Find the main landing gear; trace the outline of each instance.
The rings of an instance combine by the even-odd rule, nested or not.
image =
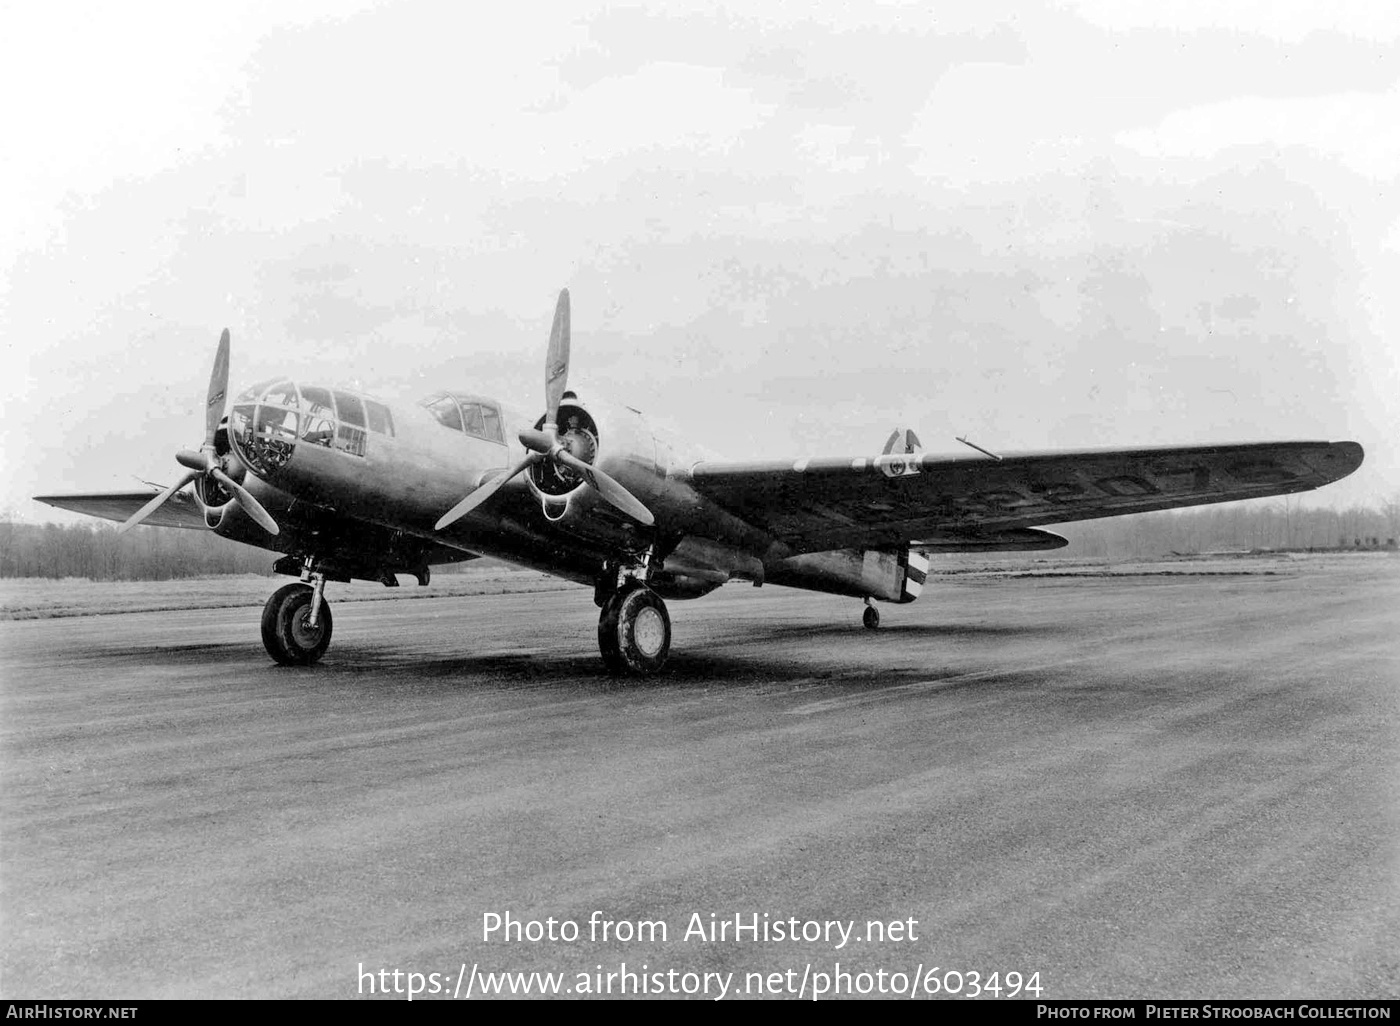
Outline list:
[[[599,648],[609,672],[620,675],[646,676],[660,671],[668,658],[671,638],[671,624],[665,603],[646,583],[652,554],[649,550],[634,554],[630,562],[621,564],[609,563],[604,566],[595,587],[595,601],[601,608],[598,629]]]
[[[598,630],[599,646],[605,664],[612,673],[642,676],[658,672],[667,661],[671,637],[670,619],[663,600],[644,584],[629,582],[606,601],[600,615]]]
[[[265,605],[261,621],[262,638],[266,649],[276,662],[283,665],[308,666],[318,662],[328,647],[332,637],[333,622],[329,606],[323,597],[325,578],[323,574],[308,571],[307,576],[312,583],[291,583],[274,592]]]

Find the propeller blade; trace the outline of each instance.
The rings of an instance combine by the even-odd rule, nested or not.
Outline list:
[[[649,526],[654,523],[654,517],[646,507],[619,483],[600,469],[584,462],[565,450],[561,450],[554,456],[558,461],[578,472],[588,484],[597,490],[606,501],[644,525]]]
[[[244,488],[217,466],[210,467],[209,473],[236,497],[247,513],[270,534],[275,535],[279,533],[278,525],[257,500]]]
[[[190,482],[198,478],[200,473],[192,470],[183,475],[177,482],[163,491],[146,504],[117,528],[117,535],[124,534],[131,528],[139,524],[163,504],[174,494]]]
[[[545,377],[547,424],[557,425],[558,409],[567,384],[569,364],[570,334],[570,302],[568,289],[564,289],[559,293],[547,357]]]
[[[456,505],[435,524],[435,530],[441,530],[455,522],[482,504],[494,494],[501,486],[540,459],[538,455],[533,452],[504,475],[493,478],[481,484]]]
[[[213,465],[209,454],[212,450],[212,445],[210,450],[204,450],[197,452],[190,450],[180,450],[176,455],[177,462],[189,469],[203,473],[208,471]]]
[[[518,437],[522,445],[538,454],[547,456],[553,449],[557,441],[557,437],[553,433],[526,428],[519,431]]]
[[[220,338],[210,379],[206,405],[206,430],[205,445],[212,448],[219,422],[222,418],[226,403],[226,396],[229,372],[230,336],[228,329],[224,329]]]

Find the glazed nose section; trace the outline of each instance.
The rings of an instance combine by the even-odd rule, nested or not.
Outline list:
[[[229,420],[229,438],[240,459],[260,476],[269,477],[288,465],[297,446],[322,448],[360,457],[366,453],[367,430],[393,435],[392,419],[386,406],[346,391],[274,378],[254,386],[236,398]]]
[[[303,432],[306,419],[297,385],[289,380],[275,380],[256,385],[239,395],[235,401],[229,420],[229,439],[237,454],[259,476],[270,476],[289,462],[298,439]]]

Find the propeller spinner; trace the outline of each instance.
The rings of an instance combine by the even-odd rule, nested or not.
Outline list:
[[[225,409],[229,369],[230,333],[225,328],[219,341],[206,399],[206,435],[199,451],[182,450],[176,454],[176,460],[188,470],[173,484],[141,508],[118,528],[118,535],[139,524],[187,484],[203,477],[212,478],[231,494],[257,523],[274,536],[279,533],[278,525],[257,500],[244,488],[225,473],[215,450],[215,436]]]
[[[559,295],[546,359],[545,378],[546,415],[540,430],[526,429],[519,432],[519,441],[531,452],[505,474],[484,482],[455,506],[436,523],[436,530],[442,530],[485,502],[508,481],[535,464],[547,461],[559,468],[568,468],[610,504],[645,525],[650,526],[655,520],[647,507],[604,471],[576,457],[561,440],[558,433],[558,412],[567,384],[570,353],[570,307],[569,294],[566,288]]]

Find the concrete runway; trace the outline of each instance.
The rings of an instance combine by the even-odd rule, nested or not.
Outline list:
[[[445,992],[465,969],[583,971],[734,973],[731,998],[750,972],[924,971],[1039,974],[1043,997],[1396,997],[1400,979],[1400,560],[1355,557],[1303,561],[1270,575],[934,579],[918,604],[886,608],[879,633],[860,628],[860,603],[776,589],[728,588],[696,603],[673,603],[674,659],[661,679],[630,687],[603,676],[595,647],[596,612],[586,591],[336,605],[335,640],[323,665],[311,670],[276,668],[262,651],[256,608],[148,613],[1,623],[0,990],[6,997],[354,997],[364,989],[358,969],[438,973]],[[685,939],[694,913],[857,923],[850,943]],[[522,920],[575,920],[578,942],[483,939],[483,914],[508,912]],[[666,940],[590,941],[588,921],[596,909],[610,920],[666,922]],[[916,940],[862,941],[868,920],[912,920]]]

